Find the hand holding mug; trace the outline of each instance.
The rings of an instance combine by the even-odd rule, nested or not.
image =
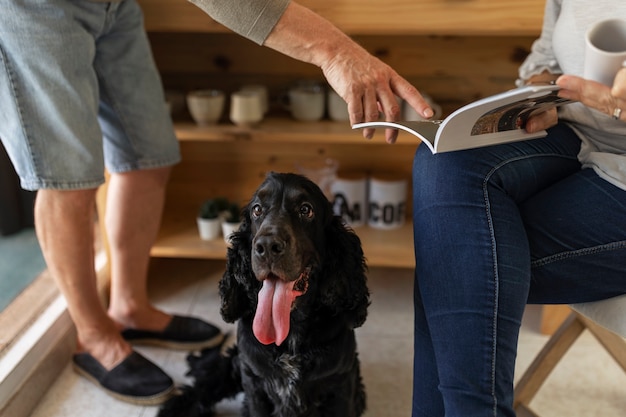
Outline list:
[[[623,114],[622,110],[626,109],[626,68],[621,68],[615,77],[614,84],[610,87],[598,82],[571,75],[564,75],[558,78],[556,82],[562,89],[558,93],[560,97],[580,102],[591,108],[595,109],[610,116],[616,120],[626,121],[626,112]]]

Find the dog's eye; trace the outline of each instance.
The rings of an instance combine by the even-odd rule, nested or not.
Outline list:
[[[255,204],[252,208],[251,212],[253,217],[259,217],[262,213],[262,208],[260,204]]]
[[[309,203],[303,203],[300,207],[300,215],[305,218],[310,219],[314,217],[314,211],[312,205]]]

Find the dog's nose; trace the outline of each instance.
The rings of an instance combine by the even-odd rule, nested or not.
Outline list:
[[[265,236],[259,236],[255,241],[255,254],[258,256],[267,260],[270,260],[278,258],[285,252],[286,245],[285,241],[279,238],[274,235],[267,235]]]

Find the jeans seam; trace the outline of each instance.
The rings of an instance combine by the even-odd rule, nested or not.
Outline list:
[[[531,158],[555,157],[571,159],[563,155],[555,153],[549,153],[549,154],[517,156],[517,157],[505,160],[494,166],[485,176],[483,182],[483,194],[488,225],[490,234],[492,250],[492,256],[494,267],[493,271],[494,275],[494,305],[492,327],[492,337],[491,384],[491,395],[493,399],[493,417],[497,416],[497,412],[498,402],[495,390],[496,379],[497,335],[497,327],[499,300],[499,280],[497,256],[497,247],[489,197],[488,183],[495,172],[509,163]]]
[[[498,165],[498,167],[494,167],[485,177],[483,181],[483,192],[485,207],[491,242],[494,280],[494,301],[492,327],[492,343],[491,378],[491,394],[493,401],[493,416],[497,416],[497,399],[495,391],[496,356],[497,346],[497,323],[499,296],[499,287],[497,253],[496,242],[490,203],[488,186],[487,185],[491,176],[501,165]]]
[[[545,257],[531,262],[531,267],[533,268],[545,266],[551,263],[580,256],[585,256],[618,249],[626,248],[626,241],[617,241],[591,247],[562,252]]]

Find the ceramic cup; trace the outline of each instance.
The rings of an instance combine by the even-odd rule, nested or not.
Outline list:
[[[335,215],[341,216],[345,223],[353,227],[363,226],[366,222],[367,202],[367,177],[365,173],[340,173],[334,181],[331,186],[333,209]]]
[[[332,202],[332,196],[331,187],[337,176],[339,165],[338,161],[330,158],[318,157],[313,157],[308,159],[299,161],[296,162],[295,167],[297,172],[305,176],[317,184],[328,199]]]
[[[426,120],[411,107],[407,102],[403,100],[401,105],[402,107],[402,120],[409,121],[415,121]],[[442,114],[442,107],[438,104],[427,94],[421,93],[424,99],[426,100],[433,110],[434,114],[429,120],[436,120],[441,118]]]
[[[260,84],[247,84],[240,87],[242,88],[238,91],[243,92],[257,94],[259,95],[262,103],[263,111],[264,116],[269,110],[269,91],[267,86]]]
[[[612,87],[615,76],[619,69],[623,67],[626,60],[626,20],[616,19],[611,19],[598,22],[592,26],[586,33],[586,44],[584,66],[584,78],[596,81]]]
[[[328,94],[327,99],[327,104],[328,114],[330,119],[336,121],[349,121],[349,114],[347,104],[335,91],[331,89]]]
[[[244,91],[239,91],[231,94],[230,119],[235,125],[242,126],[253,126],[262,121],[264,114],[264,108],[262,96],[256,92]]]
[[[325,108],[325,92],[322,86],[314,84],[308,85],[301,85],[293,87],[288,91],[287,98],[288,102],[286,106],[294,119],[301,121],[319,121],[324,116]]]
[[[400,227],[405,223],[407,206],[407,193],[408,181],[404,178],[394,175],[377,175],[370,178],[369,182],[368,225],[374,228],[381,229],[392,229]]]
[[[217,123],[221,116],[224,108],[225,96],[222,91],[213,89],[208,89],[204,90],[197,90],[189,92],[186,99],[188,109],[194,121],[201,125],[208,125]]]
[[[197,225],[199,232],[201,240],[212,240],[216,238],[220,235],[221,229],[221,222],[219,218],[211,219],[197,218]]]

